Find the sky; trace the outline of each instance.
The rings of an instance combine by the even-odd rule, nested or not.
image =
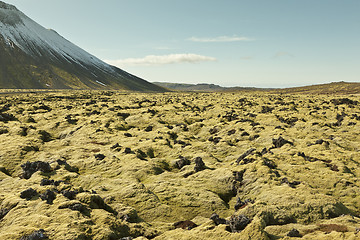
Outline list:
[[[360,82],[360,0],[139,0],[1,0],[13,5],[44,27],[53,29],[70,41],[101,59],[126,71],[152,82],[201,83],[217,84],[223,86],[262,87],[292,87],[341,81],[352,82]]]

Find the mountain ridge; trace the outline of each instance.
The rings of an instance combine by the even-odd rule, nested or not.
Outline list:
[[[240,86],[234,87],[224,87],[219,85],[206,83],[191,84],[187,83],[180,83],[160,82],[152,82],[152,83],[162,87],[167,88],[171,90],[182,91],[194,91],[203,92],[224,91],[254,91],[252,90],[264,91],[271,90],[270,88],[266,88],[246,87],[238,87]]]
[[[245,91],[263,91],[271,93],[280,94],[360,94],[360,82],[350,82],[338,81],[340,82],[335,82],[320,84],[309,85],[297,87],[279,88],[268,88],[246,87],[223,87],[219,85],[213,84],[202,83],[196,84],[178,83],[160,82],[153,82],[153,83],[171,90],[180,91],[210,92]]]
[[[28,17],[14,6],[0,1],[0,61],[1,65],[0,70],[0,88],[9,88],[72,89],[102,89],[148,91],[165,91],[165,89],[161,88],[118,68],[108,64],[75,45],[60,35],[54,30],[50,29],[46,29]]]

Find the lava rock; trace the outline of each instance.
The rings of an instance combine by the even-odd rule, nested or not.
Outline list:
[[[61,180],[56,180],[58,181],[54,181],[54,185],[57,186],[58,186],[62,183],[65,183],[65,181]]]
[[[213,128],[209,130],[209,133],[212,134],[212,135],[217,133],[218,131],[218,129],[217,128]]]
[[[272,139],[273,144],[273,148],[281,148],[283,145],[288,144],[293,145],[293,143],[289,141],[284,139],[284,138],[280,136],[278,139]]]
[[[237,130],[233,129],[227,132],[228,136],[232,135],[236,133],[236,131]]]
[[[15,116],[11,114],[5,113],[0,113],[0,121],[7,123],[9,121],[15,121],[17,120]]]
[[[328,167],[333,171],[338,172],[339,170],[338,166],[334,164],[326,164],[327,168]]]
[[[41,194],[40,197],[42,200],[47,202],[47,204],[53,204],[53,202],[56,198],[56,194],[52,191],[50,190],[46,190],[45,193]]]
[[[123,237],[118,240],[133,240],[135,238],[131,237]]]
[[[149,126],[144,129],[146,130],[144,131],[149,132],[153,130],[153,126]]]
[[[246,132],[244,132],[239,136],[244,136],[242,137],[246,136],[250,136],[250,134]]]
[[[77,211],[82,212],[86,210],[86,207],[82,204],[78,203],[76,204],[70,205],[68,208],[74,211]]]
[[[125,148],[124,153],[127,154],[131,154],[132,152],[131,148]]]
[[[179,160],[175,161],[175,164],[174,165],[179,169],[180,169],[186,165],[190,165],[190,161],[186,158],[182,156],[179,156]]]
[[[259,153],[261,157],[262,156],[270,152],[271,151],[266,148],[263,148],[261,152]]]
[[[141,159],[142,160],[146,160],[147,155],[146,155],[145,151],[144,153],[141,149],[138,149],[136,154],[137,158]]]
[[[155,157],[154,149],[153,148],[149,148],[146,153],[148,157],[152,158],[156,158]]]
[[[215,144],[219,143],[220,142],[222,138],[221,137],[217,137],[213,138],[215,137],[209,137],[211,138],[207,139]]]
[[[296,117],[284,118],[280,116],[276,115],[276,117],[281,123],[285,123],[291,126],[293,126],[299,119]]]
[[[33,152],[38,152],[39,151],[39,147],[35,146],[30,146],[32,145],[28,146],[25,146],[20,149],[23,151],[28,152],[35,151]]]
[[[237,201],[234,207],[235,208],[235,212],[236,211],[245,207],[250,203],[254,203],[255,202],[249,199],[247,199],[243,201],[242,202],[240,198],[237,198]]]
[[[216,225],[222,224],[226,224],[227,223],[225,219],[219,217],[219,215],[215,213],[213,213],[210,217],[211,221],[212,219],[213,221]]]
[[[236,162],[238,164],[244,159],[248,156],[253,154],[253,153],[256,149],[254,148],[252,148],[248,150],[237,159]]]
[[[40,139],[44,142],[48,142],[52,140],[52,138],[51,134],[44,130],[39,130],[38,132],[40,136]]]
[[[253,141],[260,137],[261,136],[257,134],[253,136],[251,136],[249,137],[249,141]]]
[[[300,181],[296,181],[290,182],[286,177],[281,180],[282,185],[284,183],[288,184],[291,188],[294,188],[298,185],[302,183]]]
[[[106,156],[102,154],[95,154],[94,156],[96,160],[103,160]]]
[[[0,135],[3,134],[5,134],[9,132],[8,129],[2,128],[0,130]]]
[[[180,228],[188,230],[190,230],[198,226],[193,222],[188,220],[185,221],[181,221],[174,223],[174,227],[176,228]]]
[[[114,144],[111,148],[110,146],[110,149],[114,149],[121,148],[121,145],[118,143]]]
[[[34,197],[38,195],[37,191],[31,188],[28,189],[20,193],[20,198],[22,198],[28,200],[29,200]]]
[[[123,121],[124,120],[130,116],[130,114],[128,113],[117,113],[117,116],[122,117]]]
[[[345,116],[347,116],[343,111],[342,114],[337,114],[336,118],[339,123],[340,123],[344,120]]]
[[[122,148],[120,144],[118,143],[115,144],[111,147],[109,148],[115,151],[120,152]]]
[[[26,163],[21,165],[21,167],[23,170],[23,178],[28,179],[32,176],[32,174],[38,171],[40,171],[44,173],[50,173],[52,170],[49,163],[40,161],[35,161],[37,162],[26,162]]]
[[[292,237],[297,237],[301,238],[302,236],[297,229],[292,229],[287,235],[287,236]]]
[[[9,176],[11,176],[10,172],[4,167],[2,166],[0,166],[0,172],[1,172]]]
[[[87,207],[84,205],[80,203],[76,202],[72,203],[63,205],[61,205],[57,208],[62,209],[63,209],[67,208],[74,211],[78,211],[83,213],[87,211]]]
[[[243,176],[246,170],[244,169],[245,170],[237,171],[233,171],[233,175],[235,180],[236,181],[240,182],[243,181]]]
[[[264,165],[270,168],[271,169],[275,169],[277,166],[274,161],[268,159],[264,159],[263,161],[263,165]]]
[[[61,192],[63,195],[64,196],[70,200],[74,200],[75,199],[77,194],[78,194],[78,191],[73,191],[65,190]]]
[[[195,164],[194,171],[197,172],[201,171],[205,169],[205,164],[202,159],[201,157],[196,157],[194,161],[195,161]]]
[[[262,107],[261,113],[271,113],[274,109],[274,108],[267,106],[262,106]]]
[[[234,207],[235,211],[236,211],[242,208],[246,205],[246,203],[240,200],[242,199],[238,198],[237,197],[237,201]]]
[[[41,186],[55,185],[55,181],[54,180],[46,179],[42,179],[40,185]]]
[[[228,222],[231,232],[239,232],[243,230],[251,221],[249,218],[244,215],[237,215],[239,216],[233,215]]]
[[[70,114],[65,117],[65,118],[69,124],[74,124],[75,125],[76,124],[78,120],[77,119],[73,119],[71,114]]]
[[[343,104],[348,105],[356,105],[360,102],[356,101],[346,98],[341,98],[339,99],[331,99],[330,102],[335,105],[339,105]]]
[[[21,136],[27,136],[28,134],[28,128],[26,127],[21,126],[19,132],[17,133]]]
[[[59,160],[61,159],[57,160],[57,163],[60,165],[64,165],[65,169],[70,172],[73,172],[78,173],[79,169],[76,167],[74,167],[70,165],[65,161],[67,160]]]
[[[29,235],[25,236],[23,236],[19,239],[22,240],[42,240],[49,239],[45,232],[45,230],[41,229],[36,231],[35,231]]]
[[[0,209],[0,220],[1,220],[7,215],[10,210],[8,209]]]

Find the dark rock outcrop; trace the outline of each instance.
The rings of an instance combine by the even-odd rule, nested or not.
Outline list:
[[[174,227],[176,228],[180,228],[188,230],[190,230],[198,226],[193,222],[188,220],[185,221],[181,221],[174,223]]]
[[[26,190],[25,190],[20,193],[20,197],[27,200],[30,200],[34,197],[38,195],[37,191],[31,188],[30,188]]]
[[[278,139],[272,139],[273,144],[273,148],[281,148],[283,145],[288,144],[293,145],[293,143],[289,141],[284,139],[284,138],[280,136]]]
[[[45,200],[47,204],[53,204],[53,202],[56,198],[56,194],[52,191],[50,190],[46,190],[45,193],[41,194],[40,197],[44,202]]]
[[[38,171],[40,171],[43,173],[48,173],[52,172],[52,169],[49,163],[40,161],[35,161],[37,162],[26,162],[26,163],[21,165],[21,167],[23,170],[23,172],[22,177],[25,179],[29,179],[32,175],[34,173]]]
[[[213,213],[210,217],[211,221],[212,219],[213,221],[216,225],[222,224],[226,224],[227,223],[225,219],[219,217],[219,215],[215,213]]]
[[[292,237],[296,237],[301,238],[302,236],[297,229],[293,229],[289,231],[287,235],[287,236]]]
[[[36,231],[35,231],[29,235],[22,236],[20,239],[21,240],[44,240],[49,239],[47,235],[46,234],[45,230],[41,229]]]
[[[190,165],[190,161],[185,157],[181,156],[179,156],[179,160],[176,160],[175,162],[175,166],[179,169],[180,169],[186,165]]]
[[[233,215],[228,222],[231,232],[239,232],[243,230],[251,221],[249,218],[244,215]]]
[[[206,167],[205,168],[205,163],[203,161],[201,157],[196,157],[194,161],[195,161],[195,164],[194,171],[197,172],[204,170]]]

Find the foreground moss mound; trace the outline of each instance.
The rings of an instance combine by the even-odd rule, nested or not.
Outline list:
[[[191,93],[129,94],[105,91],[60,91],[52,93],[5,94],[0,96],[0,239],[67,239],[312,239],[357,239],[360,225],[359,169],[360,161],[360,109],[359,97],[277,95],[261,93]]]

